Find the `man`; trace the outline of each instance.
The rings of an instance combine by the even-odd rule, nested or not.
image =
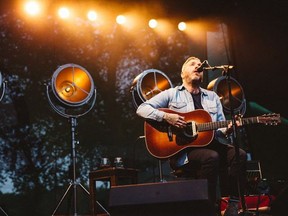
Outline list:
[[[151,119],[159,122],[164,121],[178,128],[184,128],[188,125],[184,117],[181,113],[185,113],[193,111],[197,109],[203,109],[209,113],[213,122],[226,120],[223,112],[223,108],[219,97],[216,93],[200,87],[203,76],[203,71],[198,71],[202,64],[199,58],[195,57],[189,57],[182,66],[181,79],[182,77],[182,85],[163,91],[140,105],[137,110],[138,115],[146,119]],[[230,140],[228,135],[233,131],[231,122],[227,128],[220,128],[215,131],[215,135],[213,141],[208,145],[204,147],[194,147],[188,148],[174,155],[170,159],[170,164],[173,169],[177,169],[192,163],[200,163],[200,169],[197,177],[207,179],[210,199],[212,202],[216,202],[216,189],[218,177],[220,178],[220,183],[225,181],[229,183],[227,187],[227,192],[230,196],[230,201],[227,209],[225,215],[233,216],[238,215],[238,205],[239,201],[238,184],[238,176],[240,185],[244,186],[246,177],[246,171],[245,167],[246,161],[246,152],[239,148],[239,163],[237,163],[235,155],[235,147],[229,144]],[[168,108],[176,112],[168,113],[158,108]]]

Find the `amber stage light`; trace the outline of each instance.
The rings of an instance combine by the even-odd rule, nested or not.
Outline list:
[[[81,184],[77,181],[76,170],[76,145],[80,142],[75,139],[76,135],[77,117],[81,116],[89,112],[92,108],[95,103],[96,99],[96,91],[93,80],[91,76],[85,68],[76,64],[66,64],[59,67],[53,74],[51,81],[47,87],[47,94],[48,100],[52,108],[59,114],[65,117],[70,119],[71,129],[71,168],[73,168],[73,176],[67,189],[61,198],[59,202],[54,210],[52,215],[56,215],[59,208],[62,204],[64,199],[67,198],[68,192],[72,191],[73,195],[73,215],[77,215],[77,185],[89,196],[89,191]]]
[[[47,87],[47,93],[49,100],[51,106],[57,113],[67,117],[82,115],[90,111],[95,102],[96,98],[96,92],[93,80],[91,76],[85,68],[76,64],[66,64],[59,67],[54,73],[52,77],[50,85]],[[48,91],[50,86],[52,90]],[[85,110],[81,108],[86,107]],[[87,106],[89,107],[87,111]]]
[[[26,12],[27,13],[32,16],[37,15],[41,12],[41,7],[39,3],[40,2],[34,1],[28,1],[30,2],[26,2],[24,6],[24,8]]]
[[[159,70],[155,69],[149,69],[144,71],[135,78],[132,83],[131,90],[132,95],[133,99],[133,103],[136,108],[142,103],[156,95],[162,91],[163,91],[172,87],[172,84],[170,80],[167,76],[166,74]]]
[[[221,76],[209,82],[207,89],[212,90],[216,92],[220,98],[223,108],[223,109],[226,114],[230,113],[230,108],[229,91],[227,83],[227,80],[225,76]],[[231,81],[232,107],[234,111],[235,114],[240,114],[244,115],[246,111],[246,102],[244,92],[241,85],[235,79],[231,77],[230,80]]]
[[[57,69],[53,75],[52,80],[52,89],[56,97],[63,103],[69,106],[80,106],[87,102],[92,96],[94,92],[94,86],[92,78],[88,72],[82,67],[78,65],[72,64],[68,64],[61,66]]]

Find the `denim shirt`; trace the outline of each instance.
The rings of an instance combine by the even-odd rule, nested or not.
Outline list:
[[[194,105],[193,99],[191,93],[187,91],[183,85],[168,89],[167,89],[141,104],[138,108],[136,112],[138,115],[146,119],[150,119],[158,121],[163,121],[164,112],[157,109],[162,108],[168,108],[175,111],[187,113],[195,110]],[[213,122],[220,121],[226,121],[225,116],[223,112],[223,108],[219,96],[213,91],[207,90],[203,88],[200,88],[201,94],[201,102],[203,109],[207,111],[210,115]],[[215,131],[215,139],[224,144],[229,144],[229,140],[225,137],[226,128],[220,128]],[[180,166],[189,162],[186,153],[182,153],[178,159],[178,165]]]

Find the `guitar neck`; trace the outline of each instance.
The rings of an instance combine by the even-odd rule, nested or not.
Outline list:
[[[227,121],[210,122],[198,124],[197,123],[198,131],[202,131],[215,130],[219,128],[223,128],[228,126],[228,124],[232,121],[230,120],[225,120]],[[250,118],[245,118],[241,119],[241,125],[254,124],[260,123],[259,121],[259,117],[248,117]]]

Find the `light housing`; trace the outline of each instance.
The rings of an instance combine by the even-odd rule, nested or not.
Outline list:
[[[166,74],[159,70],[155,69],[148,69],[139,74],[132,82],[131,91],[133,99],[133,104],[136,108],[141,104],[147,100],[151,98],[161,92],[172,87],[174,87],[173,86],[170,80]]]
[[[230,114],[230,101],[229,96],[228,81],[225,76],[221,76],[213,80],[208,84],[207,89],[212,90],[217,93],[220,98],[223,108],[224,113],[226,114]],[[242,87],[237,80],[232,77],[230,79],[231,88],[232,100],[232,107],[235,114],[239,114],[244,115],[246,111],[246,101],[243,89]]]
[[[86,113],[91,109],[95,102],[96,98],[96,91],[93,80],[91,76],[86,69],[79,65],[70,63],[60,66],[53,74],[50,85],[51,89],[50,90],[48,85],[47,89],[47,93],[49,100],[50,104],[54,110],[66,117],[82,115]]]

